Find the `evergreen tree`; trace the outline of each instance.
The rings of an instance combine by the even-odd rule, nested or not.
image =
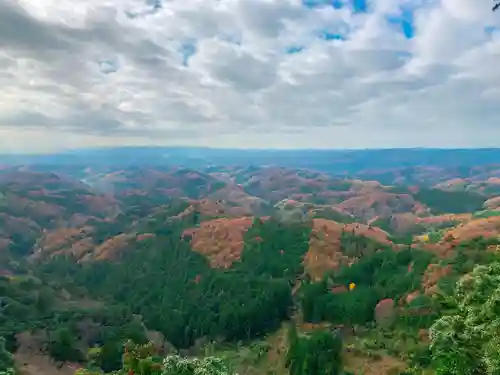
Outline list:
[[[0,374],[2,370],[3,371],[6,371],[12,368],[14,364],[14,362],[12,354],[8,352],[5,346],[5,339],[4,337],[0,337]]]
[[[342,373],[343,366],[342,361],[342,342],[340,337],[336,332],[324,331],[315,331],[309,336],[298,336],[295,325],[292,325],[288,331],[289,347],[287,354],[287,364],[290,375],[338,375]]]

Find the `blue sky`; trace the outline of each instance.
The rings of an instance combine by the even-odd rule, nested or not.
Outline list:
[[[219,147],[304,147],[308,148],[452,147],[500,146],[500,65],[497,58],[500,53],[500,14],[491,12],[491,4],[474,0],[113,0],[104,2],[97,0],[36,0],[0,2],[0,85],[0,151],[52,150],[67,147],[119,145],[197,145]]]

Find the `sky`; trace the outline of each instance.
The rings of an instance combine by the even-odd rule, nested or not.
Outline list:
[[[66,148],[130,145],[174,145],[256,148],[378,148],[405,147],[500,147],[500,12],[491,13],[492,0],[67,0],[0,0],[0,152],[43,152]]]

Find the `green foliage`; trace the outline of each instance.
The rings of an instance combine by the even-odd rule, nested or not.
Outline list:
[[[342,231],[340,239],[341,249],[344,254],[352,258],[359,258],[371,255],[372,254],[379,249],[386,248],[389,246],[383,245],[368,237],[354,234],[354,229],[353,232]]]
[[[67,327],[59,329],[51,334],[49,341],[48,350],[51,357],[58,361],[65,361],[78,362],[82,360],[83,358],[82,354],[77,347],[77,343],[73,334]]]
[[[214,357],[206,357],[202,359],[192,358],[182,358],[178,356],[167,356],[164,361],[161,375],[196,375],[200,374],[213,375],[226,375],[230,372],[227,366],[220,358]]]
[[[215,192],[226,187],[226,182],[222,181],[216,181],[211,184],[210,188],[212,192]]]
[[[391,233],[393,230],[391,223],[392,223],[391,217],[380,217],[382,218],[378,218],[372,222],[372,225],[381,229],[389,233]]]
[[[108,374],[111,375],[214,375],[229,375],[232,373],[226,364],[222,359],[217,357],[193,358],[187,358],[176,355],[170,355],[162,359],[155,355],[154,347],[152,343],[141,345],[134,344],[131,340],[124,344],[122,363],[119,369]],[[101,371],[91,368],[84,368],[77,371],[74,375],[104,375]],[[99,356],[99,350],[94,350],[93,355]]]
[[[253,275],[253,277],[268,277],[282,279],[287,281],[291,281],[298,275],[303,273],[302,259],[308,249],[308,244],[310,232],[310,227],[306,225],[297,223],[284,223],[273,220],[268,220],[263,222],[256,220],[253,225],[246,234],[245,245],[241,261],[234,264],[234,271],[238,273],[243,273]]]
[[[484,210],[482,211],[478,211],[473,213],[472,217],[475,218],[479,219],[480,218],[486,218],[491,217],[500,216],[500,210]]]
[[[379,218],[372,222],[370,225],[378,227],[391,234],[390,238],[394,243],[410,245],[413,241],[413,236],[423,234],[430,231],[429,235],[430,237],[430,241],[434,243],[442,239],[444,229],[453,227],[459,224],[459,221],[454,220],[438,223],[415,223],[410,227],[403,231],[399,230],[396,233],[396,228],[393,227],[393,222],[391,217],[386,218]]]
[[[140,324],[136,323],[131,313],[126,310],[112,307],[89,309],[74,308],[69,305],[61,305],[57,291],[42,281],[34,278],[15,276],[11,278],[0,278],[0,294],[2,295],[0,307],[0,336],[5,337],[5,344],[10,352],[15,351],[17,346],[15,335],[21,332],[41,330],[46,331],[48,338],[46,343],[49,354],[56,360],[80,362],[85,359],[81,351],[82,344],[91,346],[97,344],[102,346],[107,355],[106,363],[102,366],[111,370],[120,368],[123,341],[131,337],[138,342],[144,341],[144,327]],[[78,328],[79,323],[86,321],[90,331],[85,328]],[[88,335],[88,341],[80,341],[83,334]],[[74,269],[68,265],[66,271]]]
[[[434,244],[440,242],[444,235],[444,232],[442,231],[432,231],[428,233],[428,237],[429,241],[427,242]]]
[[[205,257],[193,251],[187,242],[180,239],[184,223],[169,222],[160,227],[148,227],[148,232],[153,232],[157,237],[138,242],[136,251],[127,254],[119,265],[107,262],[67,266],[56,262],[45,266],[45,272],[64,280],[72,280],[74,285],[85,286],[90,294],[97,298],[105,298],[112,304],[124,307],[129,313],[140,314],[148,328],[162,332],[168,341],[180,348],[190,347],[198,338],[207,337],[214,339],[222,337],[228,340],[246,340],[263,335],[278,328],[283,320],[290,316],[292,304],[291,287],[295,278],[303,272],[302,259],[308,247],[309,227],[305,225],[286,225],[273,220],[263,222],[256,220],[254,225],[247,233],[246,243],[241,260],[228,270],[218,270],[210,268]]]
[[[122,201],[127,211],[121,216],[117,222],[123,228],[126,223],[136,219],[150,219],[147,221],[156,220],[162,223],[172,216],[176,215],[185,210],[189,205],[188,201],[181,199],[175,199],[163,194],[149,194],[145,195],[132,195],[123,197]]]
[[[12,354],[7,351],[6,346],[5,338],[4,337],[0,337],[0,375],[2,371],[7,371],[12,368],[14,366],[14,362]]]
[[[385,249],[364,257],[350,267],[342,267],[336,276],[336,280],[343,284],[350,282],[355,282],[358,286],[365,285],[374,288],[377,293],[383,298],[399,298],[408,292],[419,288],[423,274],[433,258],[433,254],[420,250],[408,248],[403,250],[395,251],[391,249]]]
[[[24,233],[19,233],[15,232],[10,235],[12,243],[10,246],[9,252],[16,257],[23,257],[29,255],[36,240],[35,236]]]
[[[418,201],[430,207],[433,212],[437,214],[448,213],[455,213],[474,212],[480,210],[486,200],[486,198],[476,193],[461,191],[445,191],[438,189],[433,189],[421,188],[418,192],[413,194],[414,198]]]
[[[305,321],[317,322],[324,320],[340,324],[362,324],[373,321],[373,312],[378,301],[387,298],[398,299],[410,292],[419,289],[423,274],[433,257],[430,253],[413,249],[408,249],[397,251],[386,249],[375,252],[360,246],[356,247],[357,241],[349,246],[356,250],[365,254],[357,263],[347,267],[343,267],[328,279],[316,284],[305,284],[301,289],[301,305]],[[334,284],[347,286],[352,282],[356,284],[356,288],[352,291],[341,293],[335,293],[329,290],[327,280]]]
[[[498,254],[487,250],[489,246],[500,244],[499,238],[485,238],[480,236],[461,243],[456,247],[452,258],[447,261],[451,266],[454,272],[460,275],[470,272],[477,264],[488,264],[498,259]]]
[[[315,331],[309,336],[298,336],[295,326],[292,325],[289,332],[289,348],[287,354],[287,365],[290,375],[338,375],[342,373],[343,364],[342,363],[342,340],[338,334],[330,331]]]
[[[482,265],[476,266],[471,273],[461,278],[457,284],[455,292],[450,298],[450,302],[455,308],[451,314],[443,316],[435,322],[430,331],[431,343],[432,363],[437,375],[499,374],[500,370],[500,343],[498,336],[500,322],[498,306],[500,306],[500,263],[493,263],[486,266]]]

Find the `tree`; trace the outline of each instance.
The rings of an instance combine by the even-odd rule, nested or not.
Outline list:
[[[288,331],[288,339],[289,345],[286,358],[287,362],[287,366],[289,370],[289,375],[301,375],[303,372],[303,362],[304,362],[302,354],[304,353],[303,347],[301,340],[299,340],[297,330],[295,325],[292,323]]]
[[[230,371],[222,359],[215,357],[207,357],[202,359],[194,358],[186,358],[175,355],[170,355],[162,360],[155,356],[154,344],[150,343],[143,345],[137,345],[129,341],[124,346],[123,364],[121,369],[110,374],[117,375],[214,375],[230,375]],[[80,369],[74,375],[103,375],[102,372],[88,369]]]
[[[194,358],[185,358],[175,355],[170,355],[165,358],[163,362],[163,369],[160,375],[196,375],[200,374],[213,375],[229,375],[229,370],[225,363],[219,357],[207,357],[202,359]]]
[[[326,331],[319,331],[314,332],[309,336],[302,337],[297,334],[296,327],[292,325],[288,333],[289,346],[287,354],[287,365],[290,375],[337,375],[342,373],[342,341],[340,337],[337,333]]]
[[[430,330],[432,362],[437,375],[468,375],[483,374],[494,375],[500,373],[500,263],[493,263],[486,266],[476,266],[470,274],[464,276],[458,281],[455,292],[449,299],[449,304],[454,310],[451,314],[443,316],[434,323]]]
[[[2,371],[10,371],[14,364],[14,360],[13,359],[12,354],[7,351],[5,345],[5,339],[2,337],[0,337],[0,374],[2,374]]]
[[[342,342],[339,334],[327,331],[318,331],[311,336],[308,343],[308,350],[306,354],[306,358],[305,373],[309,375],[338,375],[342,373]]]
[[[52,358],[58,361],[64,362],[67,361],[77,362],[82,360],[82,355],[80,351],[77,347],[77,343],[73,334],[67,327],[63,327],[54,332],[51,336],[48,345],[49,352]]]
[[[500,2],[496,3],[495,3],[492,10],[495,11],[499,8],[500,8]]]

